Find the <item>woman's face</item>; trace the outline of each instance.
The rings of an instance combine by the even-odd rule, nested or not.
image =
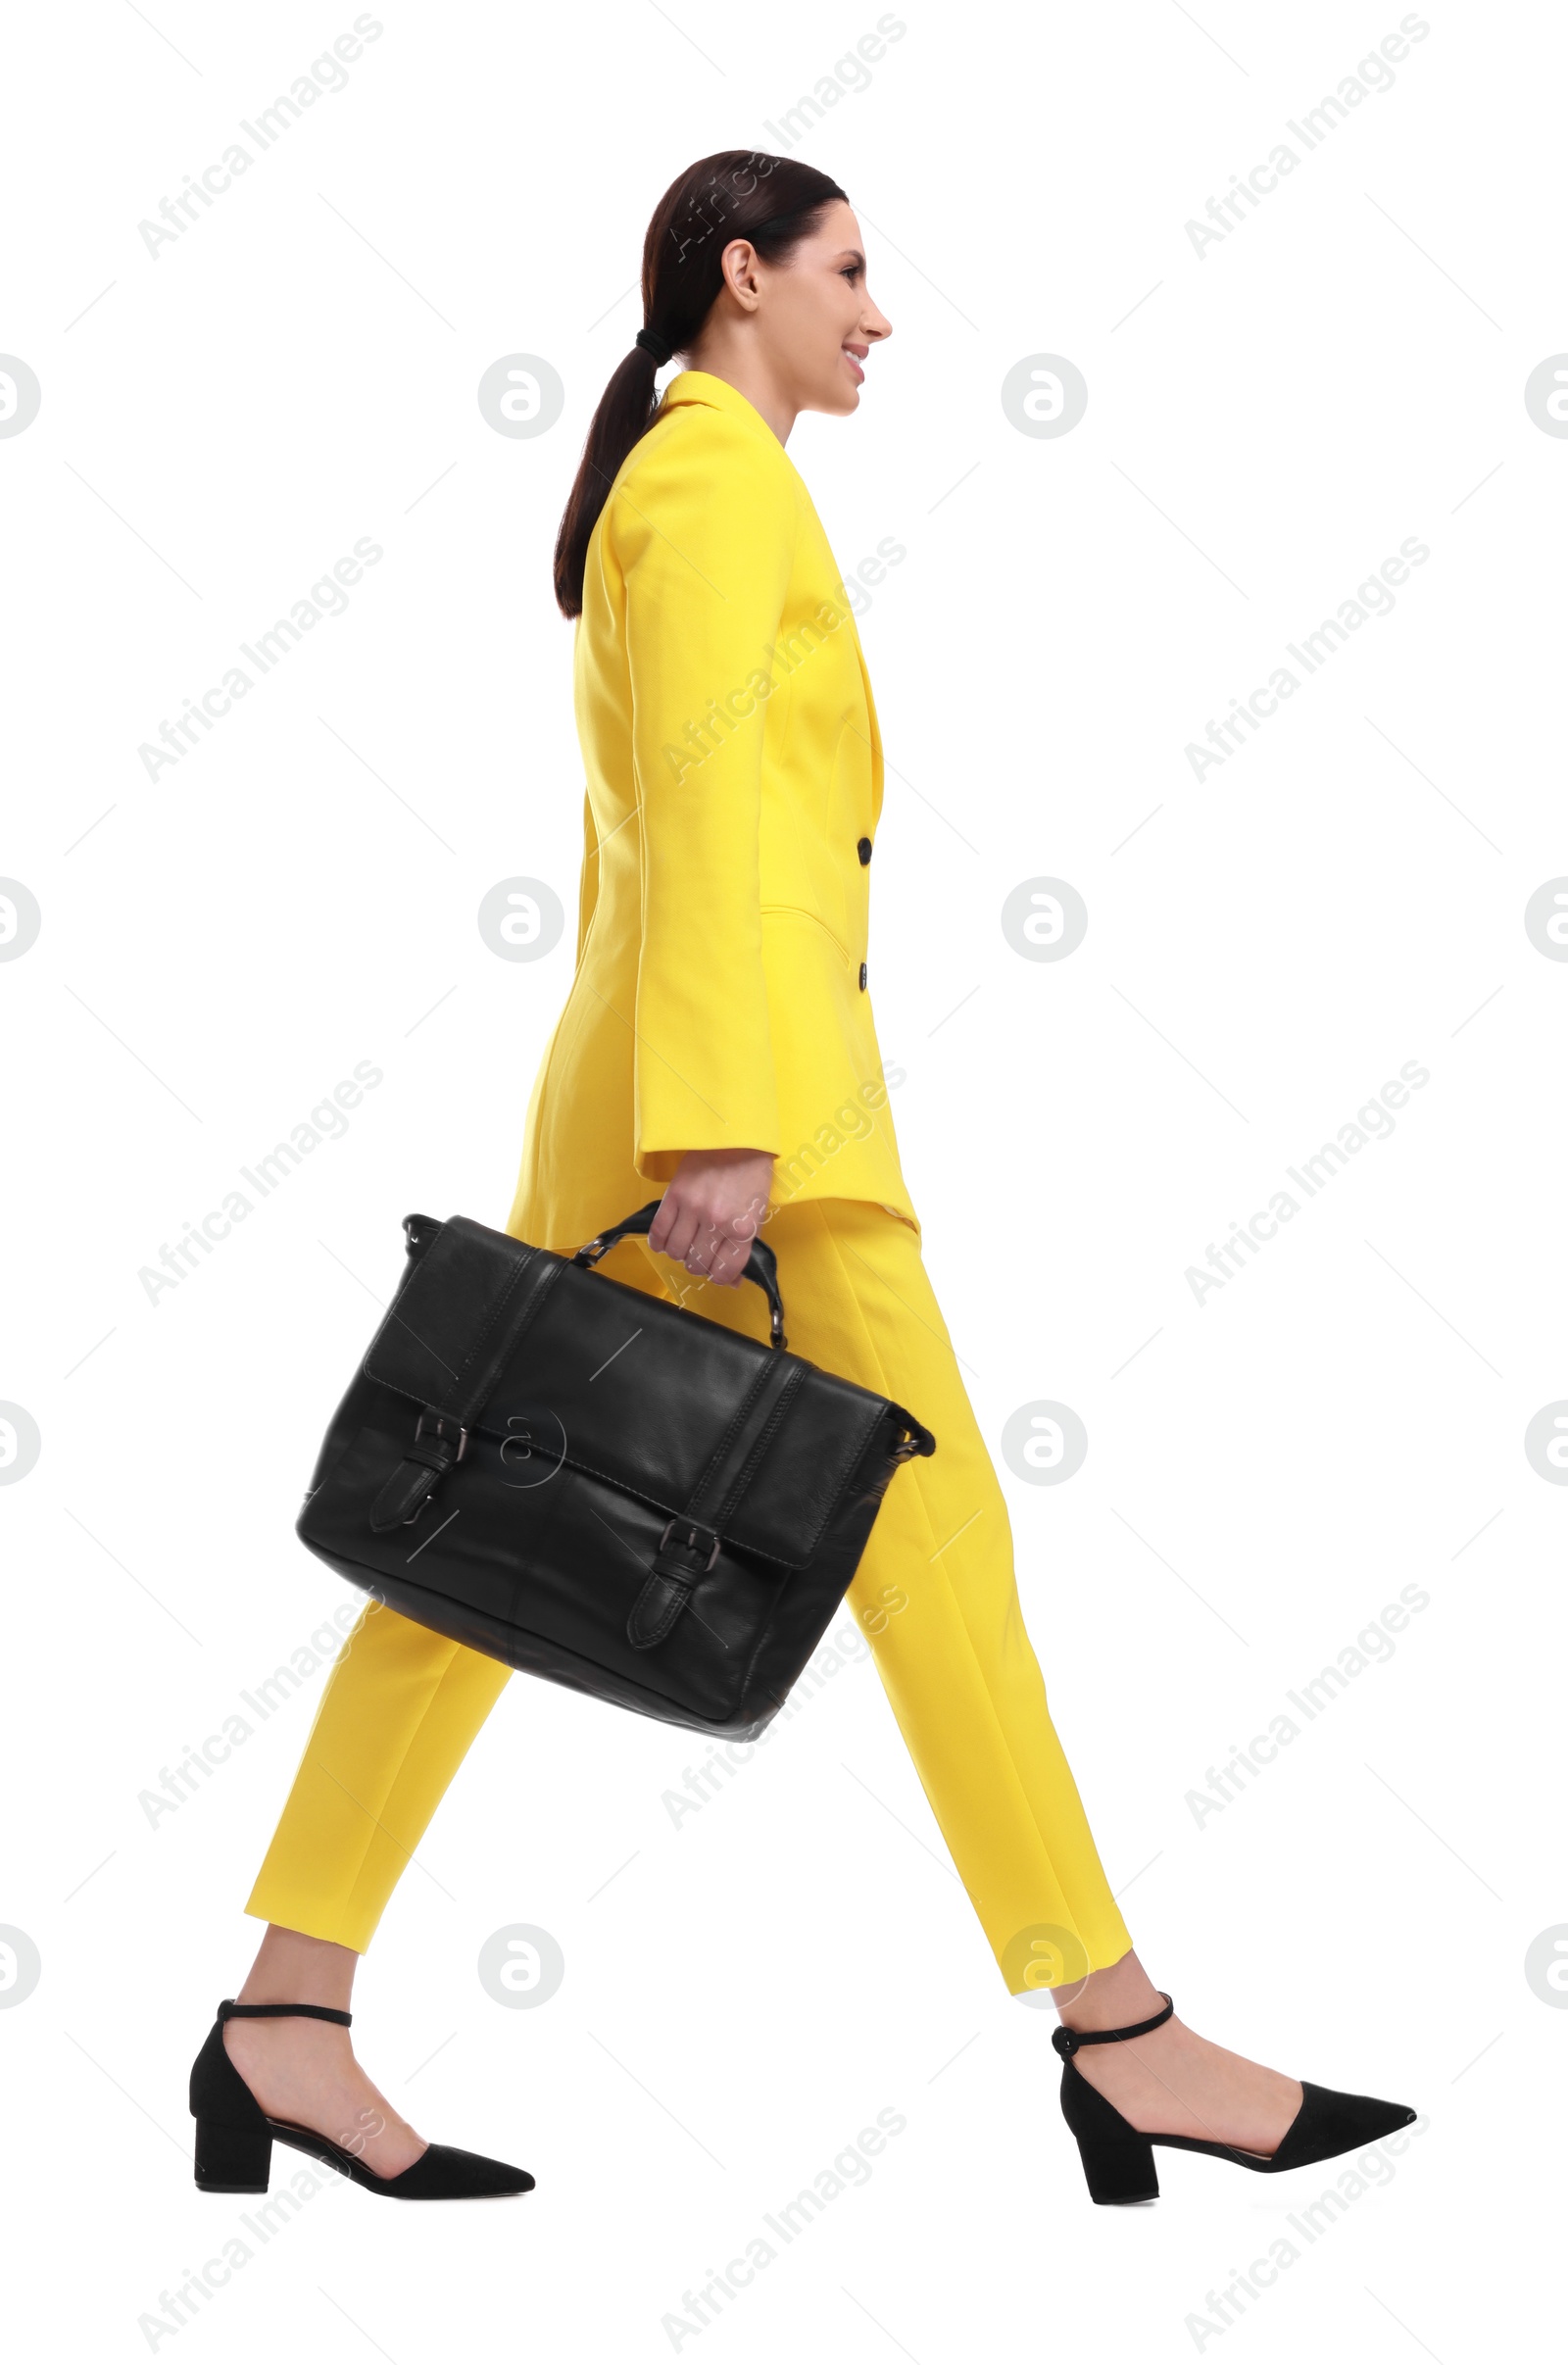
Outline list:
[[[868,347],[891,334],[891,323],[869,297],[862,237],[855,214],[847,202],[834,201],[813,231],[777,265],[764,262],[741,241],[736,259],[747,258],[734,282],[756,292],[756,320],[771,373],[799,409],[846,415],[857,410]],[[734,249],[723,259],[728,270]]]

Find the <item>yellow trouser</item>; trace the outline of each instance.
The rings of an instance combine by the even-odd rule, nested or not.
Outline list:
[[[977,1426],[912,1228],[877,1205],[847,1199],[785,1205],[770,1219],[791,1350],[910,1408],[938,1437],[937,1452],[896,1471],[849,1594],[923,1787],[1010,1993],[1060,1984],[1118,1960],[1132,1943],[1110,1892],[1071,1774],[1050,1718],[1042,1675],[1020,1612],[1005,1502]],[[245,1910],[259,1918],[365,1951],[397,1880],[511,1670],[371,1602],[350,1634],[327,1681],[293,1787]],[[767,1305],[752,1283],[719,1290],[628,1239],[606,1256],[605,1271],[763,1339]]]

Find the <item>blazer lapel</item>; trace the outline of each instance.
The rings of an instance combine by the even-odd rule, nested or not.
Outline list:
[[[855,618],[851,611],[849,621],[863,687],[869,725],[869,743],[871,762],[871,809],[873,831],[881,811],[884,786],[884,762],[878,721],[869,674]]]
[[[825,570],[829,578],[843,584],[808,487],[782,445],[753,405],[726,381],[706,372],[688,370],[677,373],[663,392],[661,409],[672,409],[684,404],[699,404],[727,413],[753,427],[789,468],[804,506],[809,516],[826,564]],[[869,675],[852,609],[847,618],[863,686],[868,722],[868,740],[871,764],[871,814],[873,830],[882,807],[884,788],[884,764],[879,726]]]

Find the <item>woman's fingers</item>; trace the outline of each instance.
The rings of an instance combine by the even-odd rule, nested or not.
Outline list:
[[[665,1189],[649,1229],[648,1240],[650,1248],[658,1253],[668,1254],[668,1242],[680,1202],[671,1187]]]
[[[726,1260],[731,1257],[733,1244],[724,1228],[715,1221],[700,1219],[683,1260],[691,1271],[721,1281],[728,1268]]]
[[[687,1270],[724,1287],[735,1287],[744,1274],[751,1248],[767,1207],[773,1163],[771,1153],[744,1152],[687,1152],[663,1196],[647,1235],[651,1249],[685,1264]]]
[[[744,1274],[758,1226],[756,1214],[750,1210],[698,1221],[695,1237],[684,1257],[688,1269],[705,1275],[719,1286],[734,1287]]]
[[[648,1234],[650,1248],[678,1261],[683,1260],[692,1242],[696,1238],[697,1222],[695,1214],[685,1206],[678,1190],[672,1184],[664,1196]]]
[[[751,1248],[751,1238],[738,1241],[732,1239],[720,1241],[714,1252],[709,1270],[709,1276],[716,1285],[730,1287],[736,1286],[744,1274]]]
[[[665,1255],[684,1263],[690,1272],[710,1279],[720,1286],[734,1286],[743,1273],[750,1254],[752,1233],[737,1240],[728,1224],[721,1224],[694,1208],[678,1204],[662,1244],[655,1241],[651,1227],[650,1244]]]

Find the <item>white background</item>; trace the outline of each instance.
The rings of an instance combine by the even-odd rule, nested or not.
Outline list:
[[[193,2192],[186,2069],[259,1935],[241,1909],[319,1697],[316,1676],[182,1806],[151,1823],[140,1798],[350,1597],[291,1533],[319,1435],[399,1272],[405,1211],[507,1219],[532,1073],[570,978],[582,787],[549,552],[589,415],[635,329],[642,230],[664,185],[697,155],[755,144],[875,25],[875,9],[377,7],[382,37],[156,261],[137,230],[351,25],[353,9],[98,5],[12,26],[3,162],[10,257],[0,340],[42,383],[36,422],[0,447],[10,685],[1,869],[39,900],[39,941],[1,972],[10,1209],[0,1394],[40,1425],[38,1466],[0,1496],[5,1532],[7,1839],[0,1916],[40,1949],[36,1991],[0,2016],[13,2342],[23,2354],[223,2356],[884,2358],[1466,2357],[1516,2346],[1547,2243],[1548,2143],[1568,2020],[1524,1976],[1531,1942],[1568,1919],[1557,1819],[1564,1496],[1526,1460],[1526,1422],[1563,1396],[1563,966],[1527,939],[1525,902],[1568,866],[1558,717],[1567,447],[1527,416],[1526,377],[1562,349],[1562,20],[1544,6],[1424,10],[1427,37],[1313,150],[1288,131],[1399,25],[1390,6],[899,10],[904,36],[794,147],[848,186],[894,330],[851,421],[808,416],[790,441],[846,574],[890,535],[907,550],[860,617],[889,761],[873,885],[871,992],[925,1250],[989,1440],[1026,1403],[1071,1404],[1091,1443],[1069,1483],[1008,1486],[1025,1611],[1104,1857],[1146,1962],[1195,2026],[1295,2074],[1417,2104],[1420,2135],[1310,2242],[1289,2225],[1346,2163],[1271,2183],[1166,2152],[1156,2209],[1094,2210],[1057,2110],[1052,2012],[1008,2000],[863,1653],[677,1829],[663,1800],[705,1745],[519,1676],[485,1728],[386,1915],[355,1996],[362,2056],[424,2134],[524,2161],[539,2189],[507,2207],[396,2214],[334,2183],[172,2333],[137,2321],[236,2235],[245,2204]],[[385,555],[332,616],[156,782],[136,752],[364,535]],[[384,1071],[348,1125],[156,1306],[137,1275],[363,1059]],[[1184,751],[1411,536],[1431,557],[1234,757],[1197,781]],[[1200,1306],[1185,1276],[1408,1060],[1431,1080],[1298,1218]],[[1248,1790],[1200,1823],[1187,1797],[1410,1584],[1429,1604]],[[675,2338],[662,2321],[887,2107],[906,2130],[708,2329]],[[569,923],[548,960],[502,962],[478,935],[480,898],[518,873],[553,884]],[[567,391],[551,433],[507,440],[478,412],[481,371],[512,352],[549,358]],[[482,1942],[517,1922],[552,1933],[567,1968],[547,2005],[503,2010],[476,1979]],[[1001,932],[1004,898],[1034,876],[1069,880],[1090,915],[1070,960],[1023,961]],[[1029,438],[1003,414],[1002,378],[1030,354],[1073,360],[1090,401],[1070,435]],[[1200,259],[1185,225],[1287,137],[1298,168]],[[1284,2238],[1300,2253],[1225,2330],[1205,2298]]]

